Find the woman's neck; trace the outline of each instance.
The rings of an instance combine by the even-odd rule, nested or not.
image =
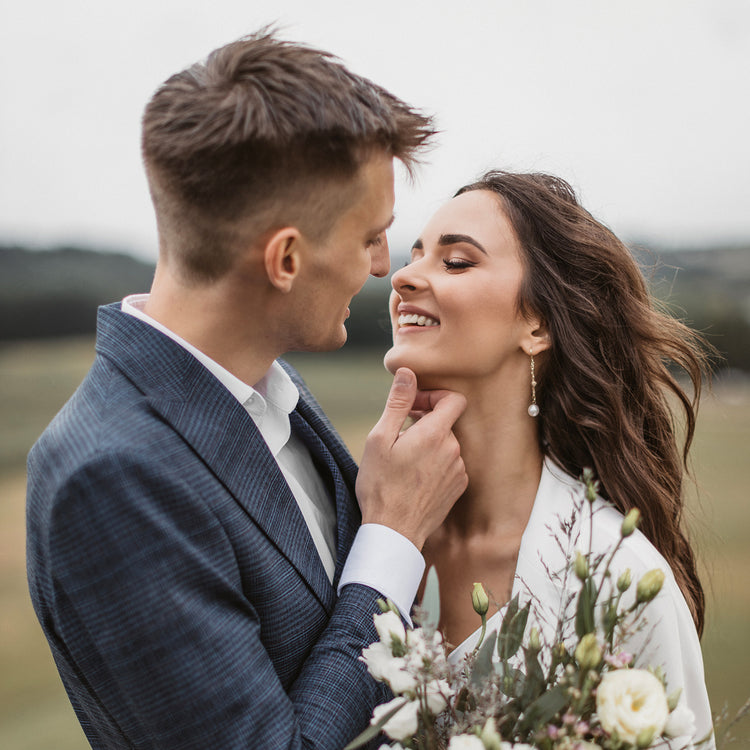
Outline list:
[[[493,388],[491,394],[469,393],[467,409],[455,426],[455,431],[469,478],[468,489],[454,507],[444,523],[444,530],[452,535],[463,536],[483,535],[518,536],[522,535],[532,509],[541,474],[543,458],[539,445],[536,420],[528,415],[525,394],[506,391],[502,396]]]

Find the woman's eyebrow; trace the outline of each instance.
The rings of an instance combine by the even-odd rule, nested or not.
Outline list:
[[[416,249],[421,250],[423,250],[423,244],[422,240],[418,238],[414,243],[412,246],[412,250]]]
[[[481,244],[470,236],[462,234],[442,234],[438,241],[438,245],[443,246],[464,243],[470,244],[478,249],[487,256],[487,252]]]

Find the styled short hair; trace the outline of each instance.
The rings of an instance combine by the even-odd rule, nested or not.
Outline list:
[[[154,94],[143,115],[142,152],[157,217],[162,251],[168,248],[189,274],[197,278],[217,278],[231,265],[239,218],[258,236],[275,226],[294,225],[312,238],[323,239],[351,198],[360,166],[375,153],[389,154],[403,162],[410,174],[416,163],[417,152],[434,136],[431,120],[370,80],[353,74],[329,53],[301,44],[279,40],[266,28],[213,51],[206,59],[169,78]]]

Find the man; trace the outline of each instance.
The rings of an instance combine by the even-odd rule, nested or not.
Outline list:
[[[147,105],[143,121],[143,154],[159,232],[159,261],[150,295],[137,295],[99,311],[96,361],[84,382],[31,451],[28,474],[28,572],[32,599],[74,708],[93,748],[340,748],[366,726],[373,707],[384,697],[357,657],[376,637],[372,619],[378,597],[391,597],[407,619],[424,566],[419,550],[467,484],[452,426],[465,405],[457,393],[418,394],[410,371],[398,372],[383,415],[368,439],[359,475],[348,452],[295,372],[277,359],[288,350],[331,350],[344,344],[348,304],[370,274],[383,277],[390,268],[385,231],[392,221],[394,157],[412,167],[415,153],[432,134],[429,121],[381,88],[353,74],[324,53],[258,33],[222,48],[166,82]],[[428,414],[402,433],[411,408]]]

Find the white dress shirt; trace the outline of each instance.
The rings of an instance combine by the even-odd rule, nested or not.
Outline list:
[[[148,294],[127,296],[122,302],[122,311],[140,319],[163,333],[188,351],[219,380],[246,410],[253,420],[275,459],[297,502],[329,579],[333,582],[336,553],[336,509],[304,443],[291,432],[289,416],[299,400],[299,392],[290,377],[276,361],[261,380],[253,386],[244,383],[216,362],[143,311]],[[359,528],[343,570],[338,589],[356,583],[371,587],[393,601],[407,620],[425,567],[424,558],[410,541],[390,528],[376,524],[365,524]]]

